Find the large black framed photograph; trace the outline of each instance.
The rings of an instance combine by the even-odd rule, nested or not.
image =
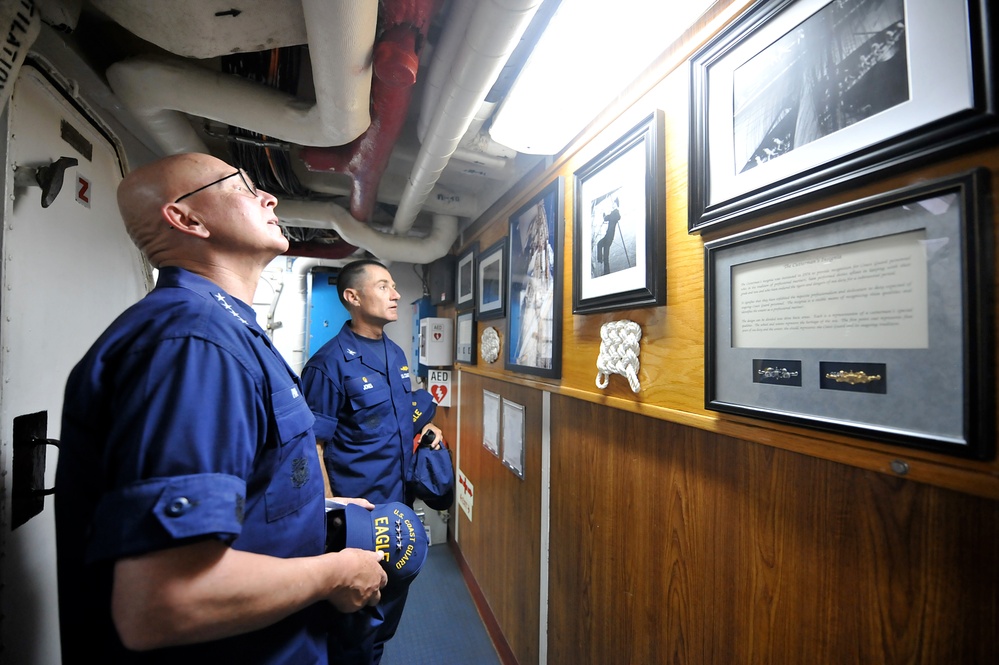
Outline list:
[[[999,133],[994,54],[989,37],[987,0],[761,0],[692,56],[691,63],[691,117],[688,231],[697,232],[744,220],[773,206],[803,201],[821,194],[847,190],[883,171],[956,151],[986,138],[993,140]]]
[[[476,284],[477,288],[475,314],[478,320],[501,318],[506,314],[505,300],[506,292],[507,252],[507,239],[503,238],[495,243],[478,255],[476,262]]]
[[[657,110],[574,173],[575,187],[573,233],[573,313],[588,313],[665,304],[665,235],[664,112]]]
[[[992,294],[993,246],[987,171],[978,170],[877,195],[706,243],[706,409],[819,428],[899,445],[977,459],[992,458],[995,446]]]
[[[557,177],[509,218],[509,261],[507,339],[504,357],[505,369],[551,378],[561,378],[562,245],[564,200],[564,179]]]
[[[478,249],[478,242],[469,246],[457,259],[455,274],[455,306],[458,311],[473,309],[475,305],[475,260]]]

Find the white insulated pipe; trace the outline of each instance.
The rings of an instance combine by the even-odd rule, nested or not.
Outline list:
[[[419,264],[428,264],[447,254],[458,235],[458,218],[450,215],[434,215],[431,232],[425,237],[401,236],[377,231],[371,225],[356,221],[344,207],[324,202],[297,200],[282,200],[276,211],[280,220],[290,225],[311,228],[333,229],[349,244],[364,248],[383,262],[401,262]]]
[[[453,5],[444,30],[433,51],[422,96],[419,116],[417,122],[417,136],[420,141],[424,141],[431,118],[437,114],[437,108],[442,99],[443,90],[472,17],[477,0],[453,0]]]
[[[403,235],[411,229],[420,210],[467,130],[479,108],[539,6],[542,0],[483,0],[477,3],[461,44],[452,62],[448,78],[420,149],[407,186],[402,195],[393,224],[393,232]]]
[[[303,0],[316,97],[314,104],[239,77],[211,71],[180,58],[139,56],[112,65],[107,72],[108,81],[116,94],[168,154],[187,152],[207,152],[207,148],[184,116],[188,114],[243,128],[272,138],[302,145],[319,146],[345,145],[362,134],[370,124],[371,50],[374,42],[378,7],[378,0],[353,0],[349,2],[328,2],[324,0]]]

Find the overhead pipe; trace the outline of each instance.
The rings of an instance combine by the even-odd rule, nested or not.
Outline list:
[[[439,8],[439,0],[398,0],[384,3],[379,18],[378,34],[374,48],[371,105],[371,124],[359,138],[347,145],[336,147],[305,147],[299,151],[299,156],[308,170],[333,172],[350,175],[353,181],[350,200],[350,212],[357,220],[370,222],[377,204],[380,181],[389,163],[393,147],[401,133],[411,101],[419,64],[419,54],[426,39],[432,17]]]
[[[421,105],[417,123],[417,136],[421,143],[425,138],[430,119],[436,115],[438,106],[443,97],[443,91],[452,66],[455,61],[474,11],[477,0],[453,0],[448,20],[437,43],[433,48],[421,99]]]
[[[12,94],[14,85],[28,52],[40,33],[41,18],[33,0],[20,0],[20,2],[8,2],[0,6],[0,29],[7,30],[3,54],[0,58],[0,112],[4,109]]]
[[[296,258],[292,264],[291,269],[296,287],[292,302],[288,305],[296,315],[300,316],[303,322],[308,320],[308,276],[315,267],[340,267],[345,262],[324,259],[310,258]],[[307,328],[303,325],[296,328],[290,351],[289,364],[296,373],[301,373],[305,360]]]
[[[424,142],[431,119],[436,115],[438,106],[443,96],[443,90],[473,15],[477,0],[454,0],[448,22],[438,43],[434,48],[422,96],[420,112],[417,121],[417,138]],[[493,102],[482,101],[452,158],[473,163],[489,163],[492,170],[503,170],[503,162],[517,156],[517,151],[497,143],[481,130],[486,120],[490,118],[497,104]]]
[[[211,71],[182,59],[164,56],[138,56],[113,64],[107,71],[107,78],[113,90],[168,154],[209,151],[183,114],[188,114],[206,118],[300,145],[341,145],[351,142],[366,130],[370,123],[371,68],[370,55],[374,41],[378,10],[378,0],[358,0],[350,2],[328,2],[324,0],[303,0],[302,6],[306,21],[314,78],[316,101],[311,103],[239,77]]]
[[[382,261],[428,264],[448,253],[458,235],[458,218],[450,215],[434,215],[431,232],[424,238],[406,237],[385,233],[355,219],[343,207],[325,202],[294,200],[282,200],[276,211],[281,222],[294,226],[335,230],[347,243],[364,248]]]
[[[420,210],[447,164],[511,53],[516,46],[538,8],[542,0],[482,0],[476,6],[466,32],[450,69],[448,78],[442,92],[441,101],[430,123],[412,171],[409,184],[404,191],[394,219],[393,229],[396,234],[405,234],[411,229]]]

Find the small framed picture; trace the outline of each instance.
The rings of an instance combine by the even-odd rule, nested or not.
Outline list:
[[[475,308],[475,260],[478,248],[478,243],[473,243],[458,257],[456,270],[455,299],[455,306],[458,311]]]
[[[476,319],[481,320],[500,318],[506,315],[505,297],[507,262],[506,238],[502,238],[480,254],[476,262],[476,272],[478,292],[476,298]]]
[[[459,312],[457,316],[455,340],[456,338],[455,361],[472,365],[476,364],[475,335],[475,330],[474,311],[470,310],[465,312]]]

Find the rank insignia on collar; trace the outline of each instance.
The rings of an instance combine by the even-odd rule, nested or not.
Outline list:
[[[350,348],[347,348],[345,349],[348,354],[352,356],[357,355],[357,352],[354,350]]]
[[[237,319],[245,325],[249,325],[249,322],[240,315],[226,300],[224,295],[220,292],[213,294],[216,300],[222,307],[233,315]]]

